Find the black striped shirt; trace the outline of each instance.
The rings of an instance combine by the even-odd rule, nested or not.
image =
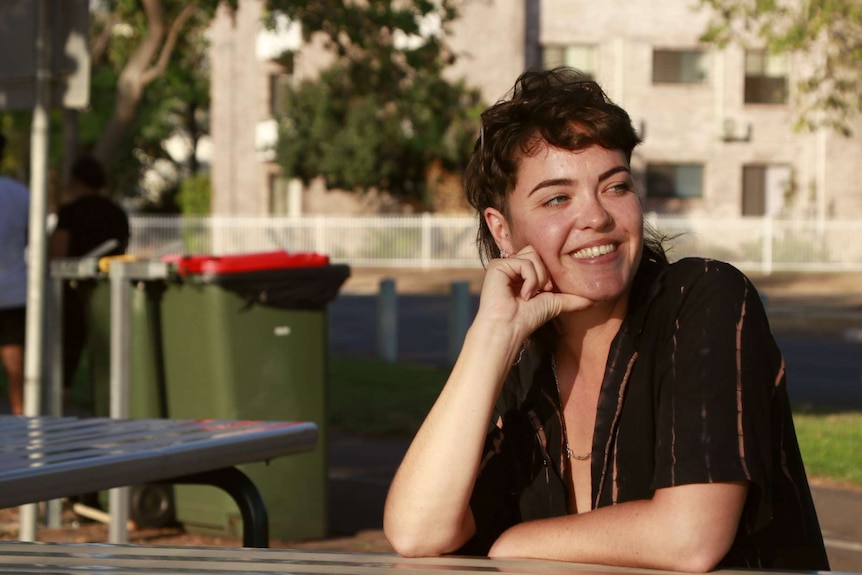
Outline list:
[[[592,448],[592,508],[651,497],[656,489],[694,483],[749,481],[749,492],[735,541],[720,566],[820,570],[829,569],[818,521],[797,444],[786,387],[783,357],[771,333],[759,295],[746,276],[727,263],[691,257],[669,265],[645,259],[634,281],[628,314],[611,346],[598,404]],[[549,352],[536,345],[528,348],[505,382],[489,432],[478,478],[471,501],[478,532],[459,553],[484,555],[501,532],[516,523],[566,514],[569,506],[559,397],[556,390]]]

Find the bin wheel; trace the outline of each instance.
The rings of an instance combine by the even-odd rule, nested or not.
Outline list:
[[[172,486],[164,484],[146,484],[132,486],[130,492],[130,517],[138,527],[150,527],[155,528],[169,526],[175,524],[175,513]]]

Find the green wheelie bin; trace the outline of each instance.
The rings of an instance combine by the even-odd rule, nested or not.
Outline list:
[[[331,265],[326,255],[282,251],[218,257],[206,256],[164,258],[175,263],[180,281],[166,289],[161,302],[165,385],[169,417],[177,419],[284,420],[312,421],[318,425],[319,443],[314,452],[239,467],[258,487],[267,507],[271,538],[286,540],[325,538],[328,530],[328,506],[326,408],[327,304],[334,299],[350,272],[348,265]],[[212,487],[180,485],[175,488],[176,519],[192,532],[239,536],[242,526],[236,506],[224,493]]]

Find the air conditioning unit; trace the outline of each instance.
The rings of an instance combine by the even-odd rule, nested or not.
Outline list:
[[[752,140],[753,126],[749,121],[742,132],[736,120],[732,118],[726,118],[723,122],[721,139],[725,142],[748,142]]]

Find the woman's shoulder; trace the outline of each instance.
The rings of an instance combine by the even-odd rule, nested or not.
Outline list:
[[[662,274],[659,293],[663,294],[665,303],[672,306],[689,305],[713,305],[720,301],[734,308],[746,302],[752,303],[760,300],[760,295],[755,286],[743,272],[731,264],[723,261],[707,258],[691,257],[681,259],[668,265]]]
[[[663,280],[666,286],[671,285],[683,286],[707,282],[711,284],[717,283],[726,287],[735,286],[742,287],[752,285],[747,276],[740,270],[731,264],[720,260],[700,257],[688,257],[675,261],[667,266],[663,275]]]

